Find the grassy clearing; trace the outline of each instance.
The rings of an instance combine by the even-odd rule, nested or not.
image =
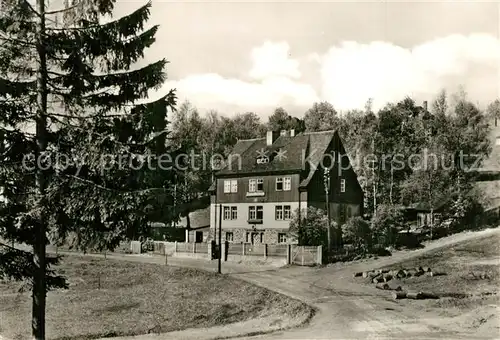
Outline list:
[[[418,304],[433,310],[440,309],[440,314],[444,316],[455,316],[482,306],[491,305],[500,306],[500,298],[497,293],[500,282],[500,235],[496,234],[491,236],[474,239],[451,246],[432,251],[421,256],[387,267],[389,269],[429,267],[434,271],[445,273],[446,275],[432,277],[425,275],[390,281],[390,285],[395,287],[399,285],[404,289],[434,293],[442,297],[438,300],[416,301],[405,300],[405,303]]]
[[[87,339],[111,336],[136,335],[148,333],[167,332],[189,328],[207,327],[241,321],[269,315],[280,315],[291,317],[310,313],[310,307],[300,302],[242,281],[198,270],[86,257],[82,256],[66,256],[58,268],[68,279],[71,289],[49,292],[47,299],[47,339]],[[12,339],[30,339],[30,322],[31,302],[29,293],[18,293],[19,283],[0,283],[0,334]]]

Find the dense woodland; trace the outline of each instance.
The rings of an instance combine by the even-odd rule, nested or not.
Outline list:
[[[474,188],[477,170],[491,151],[489,135],[492,124],[500,112],[500,101],[496,100],[484,111],[468,99],[464,90],[450,95],[441,90],[430,102],[427,110],[408,97],[396,103],[390,103],[376,113],[371,109],[371,101],[367,102],[365,109],[338,113],[331,104],[326,102],[315,103],[299,118],[290,116],[283,107],[276,108],[266,122],[262,122],[257,113],[249,112],[230,116],[212,111],[203,116],[190,102],[183,102],[173,115],[170,134],[171,142],[184,148],[189,153],[212,155],[216,153],[227,156],[238,139],[262,138],[267,130],[286,130],[295,129],[296,133],[311,131],[338,130],[351,160],[354,169],[365,192],[365,218],[369,219],[380,212],[378,220],[398,212],[392,212],[398,207],[425,202],[430,208],[440,206],[444,203],[447,217],[456,217],[456,228],[472,223],[471,218],[481,210],[485,197]],[[206,195],[212,179],[212,170],[209,165],[203,170],[187,171],[183,174],[188,179],[179,183],[179,190],[184,193],[182,215],[204,206],[198,198]]]

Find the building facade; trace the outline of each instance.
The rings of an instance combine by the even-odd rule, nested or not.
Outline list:
[[[222,239],[231,242],[256,244],[261,243],[274,244],[291,242],[287,237],[290,222],[295,214],[304,214],[309,206],[326,210],[325,169],[329,169],[329,188],[328,192],[331,218],[342,224],[350,217],[362,214],[363,202],[363,192],[358,182],[357,177],[351,166],[340,138],[336,131],[327,131],[315,133],[305,133],[296,135],[292,130],[279,132],[268,131],[265,138],[249,140],[240,140],[235,146],[225,167],[215,175],[215,181],[211,188],[210,222],[211,236],[218,229],[220,221],[222,230]]]

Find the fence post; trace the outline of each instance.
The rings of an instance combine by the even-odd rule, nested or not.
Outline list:
[[[189,232],[186,228],[185,233],[185,243],[189,243]]]
[[[264,244],[264,260],[267,260],[268,252],[268,246],[267,244],[268,243]]]
[[[291,263],[291,244],[287,244],[286,247],[287,245],[287,264],[290,265]]]
[[[174,244],[174,253],[177,253],[177,241],[175,241]]]
[[[321,265],[322,263],[322,245],[319,245],[317,248],[317,264]]]
[[[242,256],[245,256],[245,244],[243,241],[242,246]]]
[[[192,254],[196,253],[196,242],[194,242],[193,245],[192,253],[194,253]]]

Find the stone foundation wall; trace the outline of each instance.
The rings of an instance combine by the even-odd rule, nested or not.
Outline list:
[[[255,231],[251,229],[236,228],[234,229],[226,229],[222,230],[222,240],[225,241],[226,239],[226,234],[229,232],[233,234],[233,243],[252,243],[252,239],[253,237],[253,244],[278,244],[278,234],[283,233],[288,234],[288,229],[261,229]]]

